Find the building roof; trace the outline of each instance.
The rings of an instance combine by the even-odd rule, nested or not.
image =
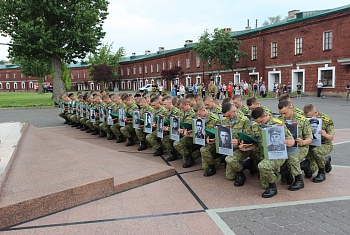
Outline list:
[[[13,69],[18,69],[21,67],[15,64],[0,64],[0,70]],[[68,67],[69,69],[73,68],[77,68],[88,67],[91,65],[83,62],[80,62],[75,64],[73,63],[69,64]]]

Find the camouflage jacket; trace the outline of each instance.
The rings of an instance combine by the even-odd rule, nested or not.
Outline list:
[[[335,134],[333,121],[332,120],[329,116],[323,113],[319,113],[319,114],[322,118],[322,130],[325,130],[327,134],[333,135]],[[331,144],[332,146],[332,141],[327,139],[322,136],[321,144]]]
[[[239,138],[238,135],[239,132],[246,133],[244,134],[250,135],[250,123],[249,119],[245,116],[241,114],[238,114],[236,118],[232,119],[226,118],[228,117],[224,117],[222,121],[222,125],[232,126],[232,137],[233,139],[237,139]]]
[[[208,115],[208,116],[205,123],[205,129],[214,129],[215,124],[216,125],[219,125],[220,123],[220,119],[218,115],[214,113],[209,112]]]

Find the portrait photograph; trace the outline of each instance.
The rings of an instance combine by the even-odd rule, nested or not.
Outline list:
[[[321,136],[320,132],[322,129],[322,118],[312,117],[310,118],[308,118],[308,119],[310,123],[311,128],[313,136],[312,143],[311,142],[310,146],[321,146],[322,134]]]
[[[94,108],[90,108],[90,120],[92,123],[96,122],[95,115],[95,109]]]
[[[266,159],[286,159],[288,158],[286,145],[284,143],[285,138],[284,125],[276,125],[274,126],[266,127],[262,132],[264,151],[264,155]]]
[[[105,122],[104,111],[104,110],[103,106],[99,105],[99,118],[100,122]]]
[[[133,127],[134,129],[138,129],[139,128],[139,124],[137,120],[140,119],[140,111],[138,110],[134,110],[133,113]]]
[[[157,137],[159,138],[163,138],[164,134],[164,116],[160,115],[159,114],[157,121]]]
[[[113,109],[109,108],[107,110],[107,124],[110,125],[110,126],[114,124],[112,114],[111,116],[112,112],[112,110]]]
[[[89,113],[90,108],[91,107],[87,106],[85,108],[86,112],[85,113],[85,118],[89,120],[90,118],[90,111]]]
[[[147,133],[152,133],[152,125],[153,115],[152,113],[146,112],[144,115],[144,132]]]
[[[179,130],[180,126],[180,118],[178,117],[171,117],[170,122],[170,139],[177,141],[180,139],[180,134]]]
[[[125,126],[124,113],[124,109],[120,108],[118,111],[118,115],[119,125],[121,126]]]
[[[205,124],[205,119],[201,119],[195,118],[192,121],[193,139],[193,143],[196,144],[204,146],[205,144],[205,136],[204,132]]]
[[[298,138],[298,124],[294,122],[288,122],[288,120],[285,124],[288,129],[291,133],[294,139]],[[294,146],[290,147],[287,147],[287,153],[290,154],[298,154],[298,143],[296,140]]]
[[[83,118],[84,116],[83,109],[84,111],[84,107],[82,104],[80,107],[80,117]]]
[[[230,126],[217,126],[215,130],[216,130],[216,135],[214,136],[219,137],[215,139],[216,147],[216,151],[217,153],[231,156],[233,155],[233,147],[231,142],[232,138],[232,127]]]

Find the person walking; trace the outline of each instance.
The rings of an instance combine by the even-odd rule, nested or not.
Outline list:
[[[348,102],[350,91],[350,81],[349,81],[346,87],[347,93],[347,100]]]

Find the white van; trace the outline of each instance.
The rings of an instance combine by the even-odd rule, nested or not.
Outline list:
[[[140,92],[144,92],[146,90],[149,92],[155,92],[157,89],[157,85],[155,84],[151,85],[153,84],[148,84],[140,88],[139,89]]]

